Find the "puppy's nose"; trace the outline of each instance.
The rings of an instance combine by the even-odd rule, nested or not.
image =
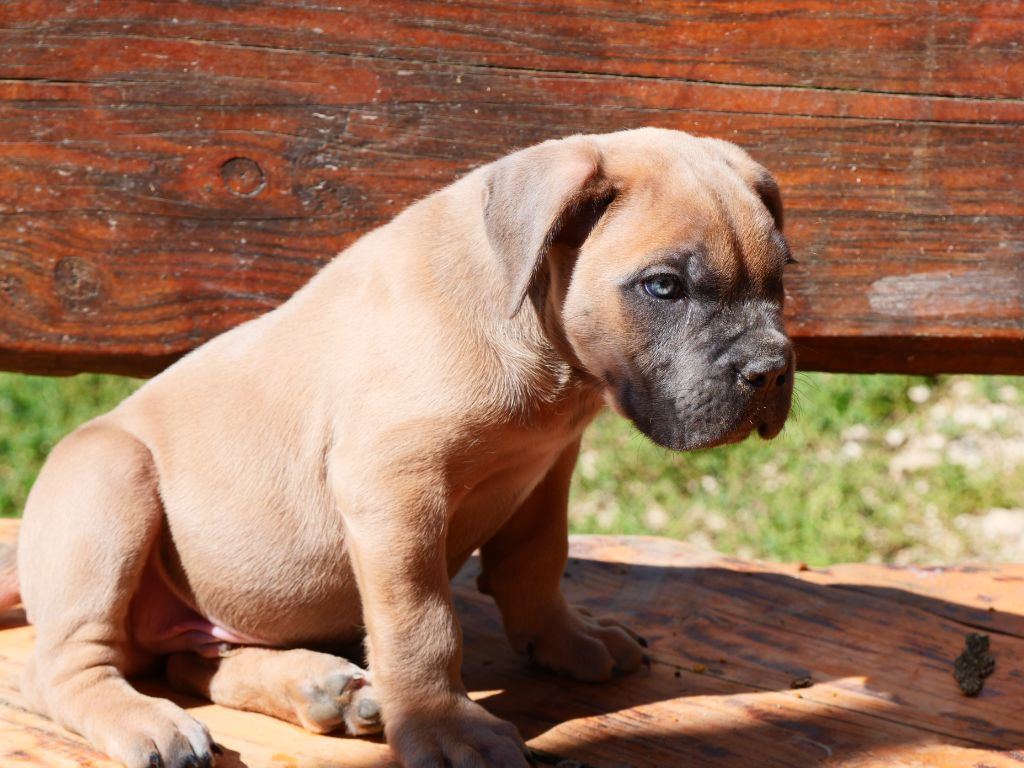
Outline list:
[[[757,357],[748,361],[738,371],[738,377],[741,382],[756,390],[778,386],[784,386],[787,382],[790,372],[790,361],[788,356]]]

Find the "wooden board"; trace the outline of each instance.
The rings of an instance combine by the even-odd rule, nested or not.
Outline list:
[[[457,578],[455,592],[465,636],[464,676],[473,696],[494,712],[515,722],[537,752],[539,766],[572,759],[592,768],[658,768],[687,765],[718,768],[843,766],[853,768],[997,768],[1024,763],[1024,565],[959,569],[923,569],[857,565],[805,571],[800,566],[739,561],[665,539],[633,537],[575,537],[564,584],[569,598],[593,611],[620,617],[648,639],[653,660],[650,672],[622,678],[606,685],[576,684],[527,667],[506,645],[493,604],[474,589],[475,562]],[[384,768],[390,760],[380,741],[309,735],[291,725],[169,694],[207,724],[229,754],[219,765],[286,768],[327,765]],[[27,766],[112,766],[78,738],[28,710],[16,684],[34,635],[19,609],[0,619],[0,764]],[[978,698],[961,695],[950,671],[967,632],[980,628],[989,634],[997,667]],[[147,693],[169,695],[158,682],[139,683]],[[792,680],[807,676],[814,682],[810,688],[791,690]],[[0,533],[9,537],[16,527],[9,523]]]
[[[209,2],[14,0],[0,5],[0,339],[0,367],[56,373],[87,369],[152,374],[203,340],[284,300],[333,254],[419,197],[515,147],[563,134],[655,125],[732,138],[777,172],[786,196],[790,237],[801,263],[788,274],[788,318],[804,368],[828,370],[1024,372],[1024,20],[1013,3],[858,0],[854,2],[546,2]]]

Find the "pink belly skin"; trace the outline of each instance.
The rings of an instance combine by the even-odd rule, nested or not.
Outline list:
[[[193,652],[208,658],[216,657],[231,646],[268,645],[258,639],[226,627],[202,616],[192,607],[183,601],[170,587],[158,561],[159,556],[154,553],[146,564],[141,582],[132,602],[129,614],[129,628],[135,649],[156,656],[179,652]]]

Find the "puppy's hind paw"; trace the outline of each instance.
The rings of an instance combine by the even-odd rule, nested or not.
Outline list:
[[[345,720],[347,732],[353,735],[367,735],[379,733],[383,730],[380,705],[376,698],[372,685],[366,685],[357,692],[346,711]]]
[[[293,699],[293,704],[299,723],[308,730],[317,733],[325,733],[335,730],[344,725],[346,732],[352,735],[365,735],[379,733],[383,728],[379,705],[365,672],[353,665],[339,659],[339,667],[316,682],[308,681],[298,686]]]

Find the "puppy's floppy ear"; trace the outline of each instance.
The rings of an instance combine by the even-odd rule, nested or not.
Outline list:
[[[600,153],[596,145],[586,137],[576,136],[561,140],[546,142],[515,153],[496,162],[488,172],[484,218],[487,235],[507,290],[506,313],[510,318],[517,313],[542,269],[546,257],[553,243],[558,240],[575,249],[581,245],[611,200],[610,186],[603,180]]]
[[[783,232],[784,214],[781,194],[778,184],[772,174],[762,167],[757,166],[757,170],[748,181],[751,187],[760,198],[770,213],[779,232]]]
[[[742,149],[736,145],[720,139],[707,138],[702,139],[720,152],[727,164],[739,174],[748,186],[760,199],[772,217],[776,228],[782,233],[784,220],[783,204],[779,187],[775,179],[770,172],[754,160]]]

